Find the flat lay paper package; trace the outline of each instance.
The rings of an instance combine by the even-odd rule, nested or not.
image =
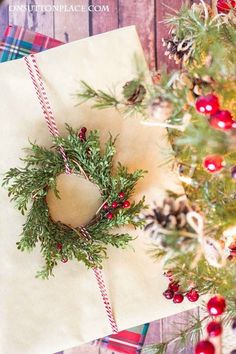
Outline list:
[[[149,171],[138,184],[134,198],[138,200],[145,194],[147,205],[162,199],[166,189],[181,190],[176,177],[169,165],[158,166],[165,161],[167,153],[170,149],[165,130],[160,128],[141,125],[138,117],[123,117],[113,109],[99,111],[91,109],[89,104],[76,105],[78,102],[74,94],[80,87],[80,81],[83,80],[95,88],[109,90],[111,81],[118,92],[122,84],[136,77],[133,64],[135,56],[144,63],[143,52],[135,28],[128,27],[68,44],[36,55],[37,61],[60,133],[65,135],[65,122],[75,128],[86,126],[88,130],[93,129],[99,130],[102,141],[106,141],[110,133],[117,137],[115,159],[128,167],[130,171],[140,168]],[[1,289],[0,354],[49,354],[87,342],[108,335],[111,331],[99,290],[92,271],[76,261],[58,265],[54,272],[55,276],[47,280],[35,279],[35,273],[43,262],[38,249],[29,254],[18,251],[16,245],[26,217],[20,215],[9,200],[6,190],[2,188],[0,201],[1,205],[1,265],[0,269]],[[147,252],[150,247],[149,236],[143,231],[123,228],[125,232],[138,236],[126,250],[120,250],[110,247],[108,254],[109,258],[105,261],[103,273],[119,330],[125,329],[182,311],[192,307],[190,303],[176,305],[164,300],[162,294],[166,287],[161,265],[153,261]],[[0,110],[2,122],[1,135],[1,174],[13,167],[21,165],[22,149],[29,146],[29,140],[49,148],[53,144],[23,58],[16,61],[0,64],[0,76],[3,89],[0,98]]]

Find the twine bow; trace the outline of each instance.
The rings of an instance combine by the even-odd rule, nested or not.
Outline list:
[[[187,214],[187,222],[197,234],[200,247],[192,265],[192,269],[196,266],[202,255],[204,255],[209,264],[214,267],[219,268],[225,264],[225,260],[224,253],[220,245],[217,241],[210,237],[205,235],[204,230],[204,220],[202,216],[198,213],[194,211],[192,211]]]

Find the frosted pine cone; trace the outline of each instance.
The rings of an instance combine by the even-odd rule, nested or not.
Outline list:
[[[163,202],[162,206],[155,206],[150,214],[144,215],[146,222],[145,230],[150,232],[151,237],[156,236],[164,230],[188,230],[189,226],[188,225],[186,216],[190,209],[187,201],[183,199],[166,198]]]

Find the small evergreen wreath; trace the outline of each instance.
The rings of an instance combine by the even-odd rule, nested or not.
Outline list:
[[[11,200],[15,202],[18,209],[23,215],[29,209],[26,221],[24,225],[21,240],[16,244],[20,251],[31,250],[36,246],[37,242],[41,242],[41,252],[45,260],[45,264],[42,270],[37,273],[37,277],[48,278],[59,261],[65,262],[74,258],[83,262],[88,268],[101,267],[103,259],[107,257],[106,252],[107,244],[123,249],[133,238],[128,234],[112,234],[109,230],[124,225],[131,224],[135,227],[142,227],[142,222],[136,217],[144,206],[144,198],[137,203],[128,201],[138,180],[143,176],[144,171],[138,169],[133,173],[128,173],[128,169],[119,163],[114,174],[112,161],[115,153],[115,140],[111,136],[107,142],[103,154],[101,151],[99,135],[97,131],[92,131],[86,136],[87,128],[82,128],[78,132],[67,125],[68,137],[59,137],[53,138],[54,146],[49,150],[31,142],[31,150],[28,156],[22,160],[26,166],[22,168],[11,168],[4,177],[3,184],[7,187]],[[52,189],[59,199],[56,180],[57,176],[63,173],[65,168],[63,158],[58,151],[62,145],[69,161],[69,166],[73,174],[85,176],[93,183],[97,185],[102,196],[103,204],[89,224],[74,228],[52,220],[46,200],[48,190]]]

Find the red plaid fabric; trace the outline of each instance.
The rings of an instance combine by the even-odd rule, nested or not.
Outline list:
[[[146,335],[148,330],[149,324],[145,324],[131,329],[122,331],[116,334],[112,335],[106,337],[96,341],[96,344],[106,348],[117,353],[128,354],[140,354],[143,347]]]
[[[2,42],[0,42],[0,62],[3,62],[11,60],[18,59],[33,53],[37,53],[63,44],[62,42],[50,37],[29,30],[15,25],[10,25],[6,30],[3,37]]]

